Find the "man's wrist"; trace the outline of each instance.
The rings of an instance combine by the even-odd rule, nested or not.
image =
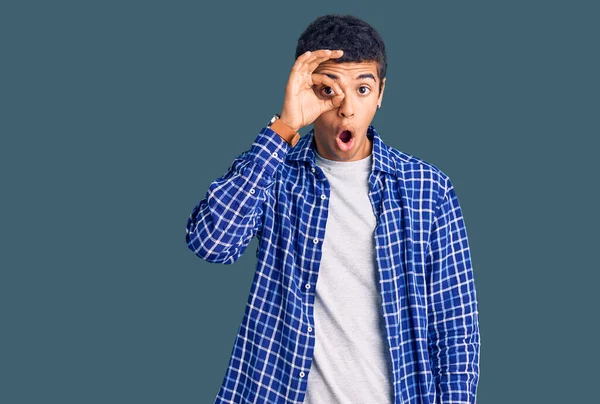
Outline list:
[[[288,119],[284,112],[278,118],[287,126],[292,130],[295,132],[298,132],[300,128],[296,125],[293,124],[291,120]]]
[[[285,141],[291,146],[295,146],[298,141],[300,136],[297,130],[281,119],[279,115],[275,114],[268,126],[272,130],[276,133]]]

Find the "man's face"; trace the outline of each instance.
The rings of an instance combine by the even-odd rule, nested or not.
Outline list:
[[[368,127],[371,123],[383,96],[385,84],[385,79],[380,93],[377,62],[348,62],[338,63],[331,61],[326,61],[319,65],[313,73],[325,74],[335,80],[340,86],[345,95],[339,107],[328,111],[320,115],[313,123],[317,153],[326,159],[338,161],[355,161],[365,158],[371,153],[372,143],[366,136]],[[313,89],[319,97],[324,98],[330,97],[333,92],[328,86],[318,86]]]

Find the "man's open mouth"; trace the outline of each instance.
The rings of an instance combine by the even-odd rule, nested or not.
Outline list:
[[[345,130],[341,132],[339,136],[340,140],[344,143],[348,143],[351,139],[352,138],[352,134],[350,131],[346,130]]]

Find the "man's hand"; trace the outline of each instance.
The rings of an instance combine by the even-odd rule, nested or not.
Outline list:
[[[293,67],[286,86],[284,102],[280,119],[296,131],[310,124],[326,111],[339,107],[345,95],[338,84],[329,77],[323,74],[314,74],[313,72],[319,65],[327,60],[339,58],[344,54],[342,50],[318,50],[316,51],[309,51],[298,57]],[[316,94],[322,86],[329,87],[329,94],[321,95]]]

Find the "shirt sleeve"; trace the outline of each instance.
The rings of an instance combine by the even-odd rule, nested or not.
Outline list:
[[[211,183],[205,197],[195,207],[189,217],[186,227],[186,244],[199,257],[209,262],[230,264],[236,261],[243,253],[251,240],[261,229],[261,219],[266,193],[275,180],[275,172],[287,153],[290,147],[284,140],[269,128],[264,128],[258,135],[249,150],[243,153],[235,159],[224,175]]]
[[[479,363],[480,341],[478,318],[478,308],[472,266],[466,230],[460,206],[454,189],[448,178],[445,196],[437,209],[432,224],[427,261],[428,295],[428,328],[430,356],[439,404],[475,403],[477,386],[479,377]]]

